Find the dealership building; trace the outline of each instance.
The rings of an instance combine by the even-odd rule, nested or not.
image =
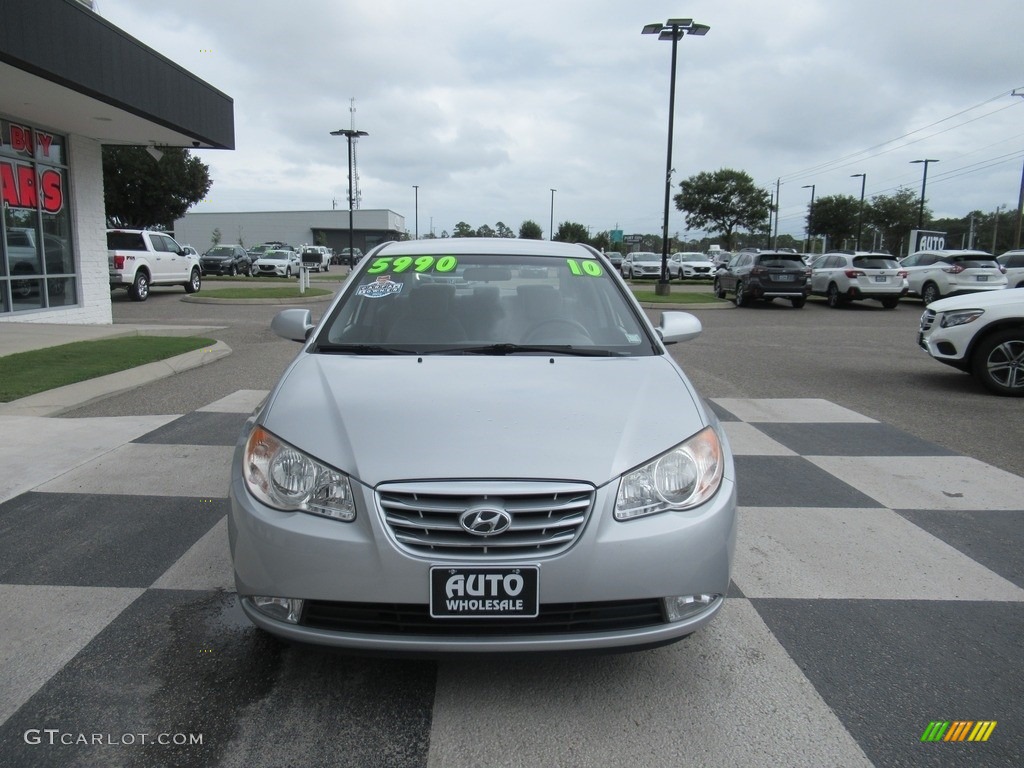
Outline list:
[[[108,144],[132,145],[158,147],[234,149],[233,100],[111,24],[92,10],[91,2],[75,0],[0,0],[0,175],[3,209],[0,221],[0,322],[103,324],[112,322],[107,256],[101,146]]]

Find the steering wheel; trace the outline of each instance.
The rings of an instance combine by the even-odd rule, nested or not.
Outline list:
[[[528,344],[540,341],[570,343],[562,340],[566,338],[573,339],[573,337],[592,343],[592,337],[586,328],[577,321],[566,318],[551,318],[536,324],[524,335],[523,343]],[[545,328],[560,327],[568,330],[568,333],[560,335],[556,332],[545,331]]]

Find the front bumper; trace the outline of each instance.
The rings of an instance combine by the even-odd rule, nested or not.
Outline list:
[[[595,490],[593,510],[580,536],[569,549],[555,556],[511,560],[426,558],[400,550],[385,527],[374,490],[354,483],[358,510],[356,521],[344,523],[307,514],[281,512],[260,504],[246,490],[236,454],[230,493],[229,534],[236,584],[244,612],[257,626],[286,639],[364,651],[428,653],[608,650],[664,644],[685,637],[711,620],[724,603],[734,552],[737,522],[734,472],[730,462],[720,490],[709,502],[690,512],[667,512],[622,523],[611,516],[618,485],[615,481]],[[500,627],[488,626],[491,619],[431,619],[428,612],[430,566],[517,565],[538,565],[541,618],[499,619]],[[702,611],[675,623],[648,609],[647,619],[634,619],[638,605],[659,605],[662,597],[701,594],[718,596]],[[307,602],[297,625],[273,619],[256,609],[251,596],[299,597]],[[566,609],[610,616],[606,622],[586,621],[558,626],[543,615]],[[313,609],[339,619],[334,630],[309,615]],[[374,617],[360,627],[348,617],[353,611]],[[617,608],[610,603],[622,603],[633,618],[616,621]],[[390,617],[414,615],[411,621]]]

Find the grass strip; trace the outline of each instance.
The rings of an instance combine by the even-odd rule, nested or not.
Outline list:
[[[205,289],[197,296],[204,298],[229,299],[297,299],[327,295],[332,291],[316,288],[308,288],[304,293],[300,293],[297,287],[293,285],[291,286],[251,288],[247,287],[215,289],[211,290]]]
[[[687,304],[702,304],[719,303],[725,301],[715,297],[712,293],[704,293],[680,291],[665,295],[659,295],[652,291],[634,291],[634,296],[642,303]]]
[[[145,336],[128,336],[117,338],[78,342],[8,355],[0,357],[0,402],[7,402],[48,390],[147,364],[213,345],[215,340],[201,337]]]

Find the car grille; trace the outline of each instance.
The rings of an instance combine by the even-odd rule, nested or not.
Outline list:
[[[592,509],[594,490],[592,486],[576,483],[556,483],[497,482],[493,483],[396,483],[377,488],[377,500],[387,529],[400,547],[413,554],[431,557],[477,557],[481,555],[497,558],[552,555],[563,552],[573,544],[581,533]],[[509,515],[512,524],[504,532],[486,536],[472,534],[460,525],[460,515],[473,508],[500,509]]]
[[[386,604],[317,601],[306,600],[300,622],[302,626],[330,631],[364,634],[399,635],[464,635],[473,637],[503,635],[537,635],[603,632],[657,626],[665,624],[660,599],[643,599],[637,600],[583,603],[543,604],[539,607],[539,616],[530,618],[442,619],[431,618],[427,604]]]
[[[929,330],[931,328],[935,321],[937,313],[933,310],[929,309],[922,314],[920,322],[920,328],[922,332]]]

